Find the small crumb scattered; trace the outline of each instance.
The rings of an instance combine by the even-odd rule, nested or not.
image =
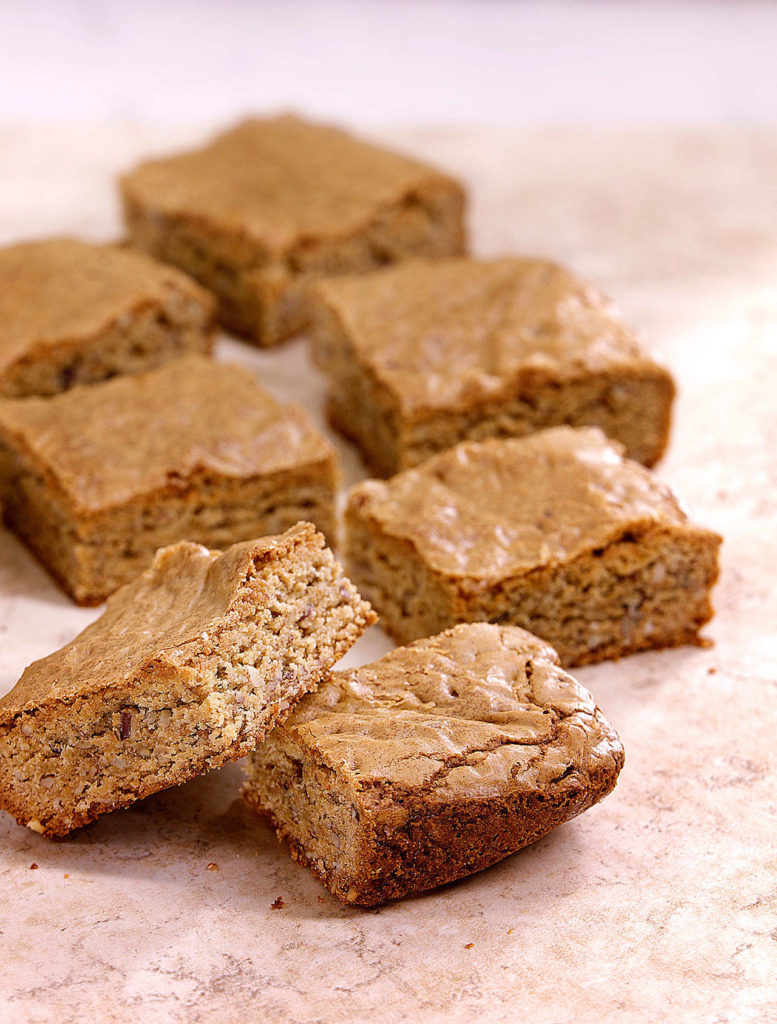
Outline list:
[[[320,895],[318,895],[317,898],[318,902],[323,904],[325,901],[325,899]]]
[[[218,870],[218,864],[214,862],[210,862],[207,866],[207,870],[212,871]]]
[[[37,870],[39,866],[38,865],[37,863],[33,862],[30,866],[30,870]]]
[[[465,944],[464,948],[466,949],[470,949],[474,947],[474,943],[472,942]]]
[[[706,672],[710,675],[716,674],[717,669],[713,666],[710,666]]]
[[[513,928],[509,928],[507,932],[508,935],[512,934],[513,930]]]
[[[69,879],[70,878],[70,874],[69,873],[65,873],[64,876],[65,879]]]
[[[275,899],[271,905],[271,909],[275,910],[282,909],[285,905],[283,898],[279,896]]]

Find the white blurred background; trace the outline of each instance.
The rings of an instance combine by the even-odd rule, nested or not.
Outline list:
[[[777,124],[777,3],[759,0],[529,0],[141,0],[0,0],[0,119],[93,119],[219,122],[247,111],[285,107],[362,124],[443,123],[736,123]]]

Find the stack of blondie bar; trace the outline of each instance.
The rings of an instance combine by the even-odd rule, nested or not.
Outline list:
[[[340,900],[365,906],[432,888],[490,866],[602,799],[613,789],[625,757],[616,732],[568,667],[696,641],[710,615],[720,537],[692,523],[673,492],[650,471],[667,447],[675,388],[672,378],[599,291],[549,261],[511,255],[485,261],[467,255],[464,187],[449,175],[333,128],[283,116],[246,121],[192,152],[143,163],[120,181],[128,241],[111,246],[60,237],[0,249],[0,501],[4,518],[75,602],[107,605],[98,619],[64,648],[28,666],[15,688],[0,700],[0,805],[36,832],[56,837],[166,787],[248,754],[244,797]],[[356,444],[372,474],[344,495],[345,517],[337,523],[341,476],[336,450],[301,405],[280,404],[247,369],[212,359],[216,322],[253,344],[272,347],[307,329],[313,364],[326,376],[331,426]],[[375,618],[400,646],[376,662],[346,672],[332,669]],[[341,546],[347,577],[327,545]]]

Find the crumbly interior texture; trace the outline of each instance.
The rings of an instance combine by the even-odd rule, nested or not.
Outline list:
[[[140,253],[68,239],[54,239],[0,248],[0,397],[55,394],[77,385],[94,383],[119,374],[132,373],[158,366],[188,352],[209,353],[213,344],[215,304],[211,296],[180,271],[161,264]]]
[[[553,644],[565,665],[579,665],[648,649],[697,642],[699,630],[712,614],[710,591],[718,575],[719,535],[690,523],[673,494],[646,469],[628,460],[596,430],[559,427],[521,440],[465,443],[387,481],[369,481],[351,489],[346,514],[346,562],[350,575],[379,612],[382,625],[400,644],[435,633],[456,623],[486,621],[519,625]]]
[[[336,428],[358,443],[371,470],[384,477],[410,467],[462,440],[521,436],[560,424],[597,426],[624,446],[629,457],[651,466],[666,449],[675,387],[669,373],[646,350],[604,297],[559,266],[540,260],[506,259],[488,262],[460,259],[426,264],[410,262],[359,278],[345,277],[320,284],[314,291],[314,354],[330,381],[330,417]]]
[[[336,673],[317,692],[303,699],[285,724],[273,730],[250,755],[244,797],[251,806],[268,816],[296,859],[306,864],[343,902],[370,905],[438,886],[487,867],[535,840],[603,798],[614,788],[624,757],[620,741],[589,693],[559,667],[557,656],[547,644],[515,627],[472,623],[393,651],[370,666]]]
[[[223,546],[260,535],[280,532],[302,519],[312,521],[332,539],[335,535],[335,497],[340,471],[334,450],[299,406],[282,406],[264,392],[247,370],[191,356],[154,371],[69,392],[56,398],[0,402],[0,485],[4,493],[4,520],[21,536],[64,589],[80,604],[96,604],[149,566],[157,548],[185,539],[211,546]]]
[[[285,116],[263,120],[249,119],[196,151],[142,164],[121,181],[126,229],[135,245],[185,270],[218,296],[221,320],[227,327],[264,346],[274,345],[303,327],[308,320],[308,285],[320,277],[368,270],[413,256],[424,258],[454,255],[464,251],[464,193],[458,182],[418,162],[364,142],[334,128]]]
[[[351,646],[375,616],[342,573],[320,534],[309,524],[301,524],[281,536],[236,545],[223,554],[187,542],[159,551],[151,570],[110,599],[102,617],[62,650],[30,666],[12,692],[0,700],[0,805],[25,825],[45,835],[63,835],[105,813],[246,754]]]

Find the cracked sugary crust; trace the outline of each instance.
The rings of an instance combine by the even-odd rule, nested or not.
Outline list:
[[[244,796],[250,805],[268,817],[297,860],[305,863],[344,902],[369,905],[450,882],[487,866],[531,842],[603,798],[613,787],[623,762],[623,750],[616,734],[587,692],[560,668],[554,650],[535,637],[515,627],[478,624],[461,626],[394,651],[370,666],[332,674],[330,681],[300,703],[291,718],[251,754]]]
[[[151,570],[111,597],[102,616],[64,648],[28,667],[16,687],[0,700],[0,805],[34,830],[47,835],[62,835],[112,810],[246,754],[353,644],[375,617],[340,570],[322,536],[309,524],[300,524],[282,535],[239,544],[222,553],[184,542],[158,552]]]
[[[462,259],[424,263],[413,261],[358,277],[347,276],[319,283],[314,289],[313,350],[317,362],[330,379],[329,413],[333,425],[359,444],[370,467],[383,477],[417,464],[460,441],[525,435],[557,424],[594,425],[625,446],[628,456],[650,466],[660,458],[668,441],[674,386],[671,376],[621,320],[610,301],[562,268],[544,260],[511,258],[489,261]]]
[[[76,385],[94,383],[121,373],[133,373],[160,365],[187,352],[208,353],[212,347],[215,312],[214,298],[181,271],[153,260],[140,253],[108,245],[96,245],[66,237],[19,244],[0,249],[0,396],[51,395]]]
[[[222,323],[262,345],[275,345],[307,323],[309,282],[324,276],[361,272],[413,256],[425,258],[455,255],[464,252],[464,190],[455,180],[419,162],[370,144],[331,126],[306,122],[291,115],[264,119],[250,119],[225,132],[200,149],[145,163],[124,176],[121,185],[127,231],[135,245],[185,270],[219,296]]]
[[[552,643],[565,665],[583,664],[647,649],[698,641],[698,631],[713,613],[708,594],[717,577],[718,534],[691,523],[671,490],[641,465],[623,458],[621,446],[607,441],[598,429],[559,427],[520,439],[465,442],[385,482],[373,480],[356,485],[350,492],[346,512],[346,563],[351,576],[380,613],[383,627],[400,643],[437,632],[457,622],[480,621],[508,622],[530,630]]]

